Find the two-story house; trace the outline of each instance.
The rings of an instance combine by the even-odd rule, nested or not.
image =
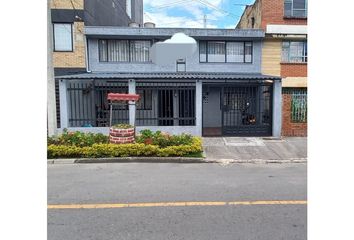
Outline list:
[[[200,136],[219,136],[223,135],[240,136],[271,136],[280,137],[281,131],[281,77],[261,74],[262,46],[265,34],[263,30],[247,29],[199,29],[177,28],[87,26],[85,32],[87,43],[87,73],[73,74],[56,77],[59,81],[61,129],[66,128],[73,130],[103,132],[108,133],[109,117],[109,104],[106,97],[109,92],[138,93],[142,99],[135,105],[127,105],[115,106],[113,110],[113,123],[133,123],[135,118],[137,131],[146,128],[173,133],[188,133]],[[150,49],[154,43],[171,38],[176,33],[183,33],[195,39],[198,50],[181,61],[160,65],[150,61]]]
[[[141,26],[143,23],[143,0],[80,0],[50,0],[53,43],[53,64],[55,77],[69,74],[82,73],[87,71],[87,59],[86,52],[87,44],[84,32],[84,26],[128,26],[128,24],[133,22]],[[57,125],[60,126],[60,115],[58,82],[56,82],[57,121]]]
[[[247,6],[237,26],[238,29],[262,29],[266,32],[262,50],[262,73],[278,76],[282,76],[283,98],[283,105],[282,135],[289,136],[307,136],[307,0],[256,0],[254,4]]]

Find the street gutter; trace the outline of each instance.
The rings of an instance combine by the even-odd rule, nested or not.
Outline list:
[[[235,159],[210,159],[200,158],[178,157],[117,157],[115,158],[84,158],[62,159],[48,159],[46,164],[77,164],[100,163],[218,163],[224,165],[235,163],[244,163],[263,164],[278,163],[276,164],[287,163],[307,163],[307,158],[285,159],[281,160],[277,159],[249,159],[245,160]]]

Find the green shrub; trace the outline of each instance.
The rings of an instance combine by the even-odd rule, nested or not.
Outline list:
[[[109,141],[109,137],[103,134],[99,133],[95,134],[93,133],[73,132],[69,132],[65,129],[62,134],[58,136],[50,137],[47,138],[47,144],[50,145],[57,145],[74,146],[83,147],[88,146],[92,146],[93,144],[102,143],[108,143]]]
[[[202,151],[202,146],[201,139],[197,137],[191,137],[191,144],[186,145],[172,146],[168,146],[163,148],[156,145],[147,145],[142,143],[124,144],[103,144],[105,143],[94,144],[90,146],[83,146],[83,147],[72,145],[49,145],[47,149],[47,154],[49,159],[56,158],[82,158],[80,157],[88,158],[111,157],[145,156],[158,156],[162,157],[175,156],[200,156]]]
[[[132,125],[128,124],[116,124],[111,127],[115,128],[122,129],[134,128]]]
[[[167,146],[172,146],[187,145],[192,144],[192,136],[188,134],[174,135],[170,135],[166,133],[162,133],[161,131],[157,131],[154,133],[150,130],[146,129],[148,130],[144,130],[140,131],[140,135],[136,137],[136,141],[137,143],[141,143],[157,145],[162,148],[169,147]]]

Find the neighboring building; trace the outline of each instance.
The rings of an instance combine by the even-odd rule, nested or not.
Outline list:
[[[103,132],[108,133],[109,119],[109,108],[107,97],[108,92],[137,93],[142,97],[137,105],[124,105],[115,107],[113,111],[113,123],[132,123],[136,113],[137,131],[146,128],[174,133],[190,133],[194,135],[213,136],[227,135],[232,136],[271,136],[280,137],[281,131],[281,78],[261,74],[262,48],[265,32],[260,30],[200,29],[176,28],[143,28],[100,26],[85,26],[85,35],[87,42],[87,73],[83,73],[58,76],[60,93],[61,129],[66,128],[73,130]],[[172,34],[183,32],[196,40],[198,49],[193,55],[169,64],[157,65],[150,60],[150,49],[153,43],[171,38]]]
[[[103,25],[108,26],[128,26],[129,23],[134,22],[143,25],[143,0],[51,0],[50,4],[51,8],[51,14],[53,26],[53,64],[55,76],[87,72],[86,55],[86,39],[84,33],[84,26],[99,26]],[[60,126],[59,96],[58,85],[56,82],[57,116],[57,125]]]
[[[282,77],[283,97],[283,106],[282,135],[289,136],[307,136],[307,0],[256,0],[254,4],[247,6],[236,28],[241,29],[262,29],[266,32],[264,43],[262,49],[262,74],[268,74]]]

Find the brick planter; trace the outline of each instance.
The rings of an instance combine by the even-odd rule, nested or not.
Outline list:
[[[111,127],[109,133],[109,135],[110,143],[119,144],[130,143],[134,143],[135,141],[135,129],[133,128],[124,129],[114,128]]]

